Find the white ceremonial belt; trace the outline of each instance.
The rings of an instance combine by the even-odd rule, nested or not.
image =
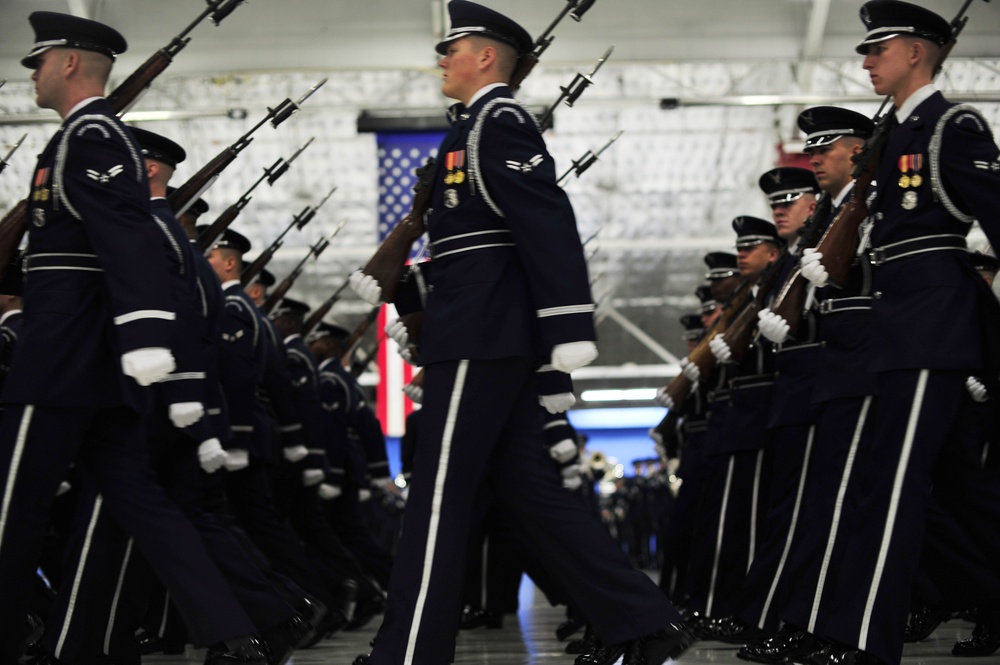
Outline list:
[[[891,261],[931,251],[954,250],[968,251],[964,235],[952,234],[936,234],[901,241],[872,249],[869,253],[869,259],[872,265],[879,266]]]
[[[70,270],[100,272],[103,271],[96,254],[76,253],[40,253],[26,256],[24,260],[24,272],[28,272],[40,270]]]
[[[835,299],[828,299],[819,303],[819,310],[821,314],[826,315],[838,312],[849,311],[856,311],[871,310],[873,298],[870,296],[857,296]]]

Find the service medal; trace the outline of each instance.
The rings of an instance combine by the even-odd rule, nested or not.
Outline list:
[[[908,175],[904,174],[899,179],[898,183],[900,187],[905,189],[910,187],[911,183],[911,179]]]
[[[444,192],[444,206],[450,209],[457,207],[459,202],[457,190],[453,189],[446,189]]]
[[[465,179],[465,175],[464,171],[457,171],[454,175],[453,179],[455,184],[462,184]]]
[[[452,173],[448,173],[445,177],[443,182],[447,185],[450,185],[454,183],[454,176]]]
[[[906,210],[913,210],[917,205],[917,193],[914,191],[908,191],[904,193],[902,202],[901,207]]]
[[[921,186],[923,181],[922,176],[918,173],[913,175],[910,179],[910,183],[912,187],[916,188]]]

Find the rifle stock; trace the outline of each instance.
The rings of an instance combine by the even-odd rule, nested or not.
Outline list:
[[[341,361],[345,368],[350,368],[354,350],[356,346],[372,324],[376,319],[381,309],[381,305],[372,308],[369,313],[352,332],[350,336],[344,341],[342,347],[344,351]]]
[[[27,226],[27,213],[28,203],[27,199],[21,199],[0,221],[0,261],[0,277],[2,277],[16,253]]]
[[[199,249],[204,252],[208,252],[215,242],[237,217],[242,209],[237,202],[228,208],[214,220],[212,224],[204,232],[200,234],[196,242]]]
[[[326,300],[310,314],[309,318],[303,323],[303,335],[307,335],[321,322],[340,298],[340,295],[349,283],[345,281],[337,290],[333,295]]]
[[[418,181],[416,185],[412,210],[387,236],[363,269],[363,273],[374,278],[382,288],[381,298],[385,302],[393,302],[414,242],[420,238],[426,230],[423,218],[429,205],[430,179],[434,172],[434,159],[428,159],[424,166],[417,169]]]
[[[276,248],[272,245],[265,249],[241,274],[241,284],[245,286],[251,283],[263,269],[273,258]]]

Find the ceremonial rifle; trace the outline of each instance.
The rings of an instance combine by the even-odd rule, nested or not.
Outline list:
[[[244,286],[250,283],[270,261],[283,243],[283,238],[293,227],[301,231],[314,217],[316,213],[337,189],[335,185],[319,204],[313,207],[308,206],[298,215],[294,216],[292,222],[264,252],[259,255],[254,261],[241,275],[241,282]],[[335,230],[334,235],[343,226],[344,222]]]
[[[0,173],[2,173],[6,168],[9,162],[9,160],[14,153],[20,146],[27,137],[27,133],[25,133],[11,148],[6,154],[3,158],[0,158]]]
[[[624,130],[620,130],[603,145],[596,153],[589,150],[577,160],[572,161],[573,166],[564,173],[557,181],[557,185],[563,188],[565,180],[574,172],[578,178],[596,162],[601,154],[611,146],[622,134]]]
[[[381,309],[381,305],[373,307],[373,308],[345,340],[342,345],[344,352],[341,359],[342,365],[347,369],[351,368],[352,361],[355,348],[370,327],[376,320]]]
[[[411,210],[387,236],[363,269],[363,273],[375,279],[381,289],[381,301],[393,302],[400,282],[405,273],[406,265],[412,246],[426,231],[424,220],[429,205],[430,181],[434,174],[435,164],[433,159],[428,159],[424,165],[416,170],[418,181],[414,189],[414,198]],[[551,33],[567,14],[579,22],[596,0],[568,0],[566,5],[556,19],[536,41],[531,51],[520,58],[516,69],[510,80],[510,89],[515,92],[553,40]]]
[[[725,333],[730,325],[746,304],[750,301],[752,294],[749,282],[744,279],[737,286],[733,292],[726,300],[719,317],[705,336],[687,356],[689,361],[697,366],[701,377],[707,377],[715,365],[717,360],[711,350],[709,344],[715,336]],[[673,400],[675,410],[681,406],[693,386],[694,382],[681,372],[666,386],[665,391]]]
[[[228,207],[204,232],[200,234],[197,240],[198,248],[207,253],[220,235],[228,228],[249,202],[251,198],[250,194],[266,179],[272,187],[277,179],[286,172],[290,165],[313,140],[312,137],[287,160],[280,158],[270,168],[264,168],[264,174],[233,204]]]
[[[308,335],[325,317],[340,298],[340,294],[349,286],[349,282],[345,281],[334,293],[318,307],[314,309],[310,315],[303,324],[303,336]]]
[[[614,49],[612,44],[597,62],[589,75],[578,73],[568,86],[561,87],[561,96],[552,104],[538,121],[539,126],[544,131],[550,128],[555,108],[562,102],[571,108],[587,88],[593,84],[593,78],[604,63],[611,55]]]
[[[530,52],[521,56],[516,69],[511,78],[510,87],[513,92],[517,91],[523,81],[530,73],[544,52],[551,44],[555,37],[552,33],[559,23],[568,15],[578,22],[582,20],[583,15],[595,4],[596,0],[568,0],[566,5],[551,24],[536,40]]]
[[[770,308],[773,313],[783,318],[789,326],[788,337],[792,339],[797,337],[798,329],[805,306],[809,283],[802,275],[800,266],[796,265],[778,290]],[[824,194],[812,216],[808,219],[800,231],[801,238],[797,250],[797,254],[792,260],[798,260],[803,250],[815,246],[823,229],[821,225],[828,215],[832,204],[829,194]]]
[[[244,0],[210,0],[208,8],[190,25],[167,45],[152,56],[107,97],[113,111],[119,115],[125,112],[135,101],[142,91],[149,87],[153,79],[161,73],[169,65],[173,57],[191,40],[186,35],[208,15],[213,15],[213,21],[218,24]],[[0,279],[5,272],[20,243],[26,229],[28,200],[23,198],[0,221]]]
[[[206,9],[186,28],[166,45],[151,56],[107,96],[108,102],[119,116],[124,115],[150,87],[152,81],[170,65],[174,58],[190,41],[189,33],[208,16],[216,26],[245,0],[208,0]]]
[[[830,285],[842,288],[846,283],[850,266],[856,250],[856,238],[859,227],[870,214],[866,202],[868,191],[875,177],[890,130],[889,121],[896,109],[890,108],[888,112],[883,113],[891,98],[887,96],[874,119],[875,129],[859,154],[854,156],[855,166],[853,174],[855,181],[854,191],[850,201],[844,205],[818,242],[816,248],[822,255],[821,263],[828,273]],[[941,49],[933,71],[935,75],[940,71],[945,60],[957,41],[958,36],[969,20],[965,13],[973,0],[966,0],[951,23],[952,37]]]
[[[778,258],[761,274],[757,282],[758,289],[756,294],[736,315],[729,324],[725,332],[725,340],[730,349],[734,361],[738,363],[742,360],[750,342],[758,321],[758,314],[763,307],[767,295],[775,288],[780,269],[784,261],[789,259],[790,255],[783,249]]]
[[[268,114],[235,142],[221,152],[186,182],[169,195],[168,201],[173,212],[179,217],[212,185],[226,167],[233,162],[240,152],[251,143],[253,134],[269,120],[275,129],[300,109],[301,104],[328,80],[324,78],[294,102],[287,98],[274,108],[268,108]]]
[[[330,241],[335,237],[340,230],[346,224],[346,220],[339,224],[333,232],[328,236],[323,238],[314,245],[310,247],[309,251],[297,265],[289,275],[283,279],[276,289],[271,292],[261,308],[265,314],[269,314],[285,296],[292,286],[303,270],[306,263],[312,257],[318,258],[329,245]]]

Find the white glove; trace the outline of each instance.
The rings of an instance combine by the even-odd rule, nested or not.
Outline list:
[[[580,341],[554,345],[552,350],[551,363],[556,370],[568,373],[587,365],[597,358],[598,354],[595,342],[590,341]]]
[[[227,452],[227,457],[225,460],[225,466],[227,470],[232,472],[244,469],[249,465],[248,451],[244,449],[232,449]]]
[[[781,316],[774,313],[769,309],[765,308],[759,312],[758,317],[759,319],[758,328],[762,335],[774,343],[781,343],[787,340],[790,327],[787,321]]]
[[[408,364],[412,366],[417,366],[418,364],[414,357],[412,347],[407,346],[403,347],[398,345],[397,350],[398,355]]]
[[[302,479],[304,487],[310,487],[315,485],[321,483],[325,476],[324,472],[320,469],[305,469],[302,473]]]
[[[551,414],[558,414],[566,411],[576,403],[576,397],[571,393],[560,393],[551,395],[539,395],[539,403]]]
[[[423,388],[413,384],[407,384],[401,390],[414,402],[421,405],[423,398]]]
[[[980,403],[985,402],[988,398],[987,390],[984,384],[975,377],[971,376],[966,379],[966,387],[973,400]]]
[[[822,287],[826,285],[829,279],[829,275],[826,269],[821,263],[823,255],[814,248],[805,248],[800,261],[801,275],[818,287]]]
[[[169,418],[176,428],[184,428],[200,420],[204,414],[204,408],[201,402],[180,402],[169,405]]]
[[[343,494],[341,488],[324,483],[321,483],[318,489],[318,492],[321,499],[326,500],[330,500],[338,498]]]
[[[555,461],[561,464],[572,460],[578,453],[578,449],[576,443],[569,439],[564,439],[549,448],[549,454]]]
[[[709,343],[710,349],[717,359],[723,363],[728,362],[732,357],[731,349],[724,339],[724,335],[720,334],[714,337]]]
[[[359,270],[349,276],[349,284],[358,296],[373,306],[380,304],[382,290],[375,278],[365,274]]]
[[[665,386],[657,389],[655,399],[658,404],[669,409],[674,409],[674,402],[671,396],[667,392],[667,387]]]
[[[368,489],[358,489],[358,498],[359,502],[365,502],[371,499],[371,491]]]
[[[395,341],[402,348],[408,346],[409,339],[407,329],[404,322],[402,322],[400,318],[394,318],[386,325],[385,330],[386,334]]]
[[[680,466],[681,462],[680,458],[675,457],[667,459],[665,467],[668,475],[675,475],[678,470]]]
[[[283,448],[283,455],[286,460],[291,463],[295,463],[305,458],[308,454],[308,450],[305,446],[300,444],[300,445],[291,446]]]
[[[679,362],[683,374],[691,381],[698,381],[700,377],[700,370],[696,364],[692,362],[686,357]]]
[[[123,372],[127,375],[133,377],[140,386],[148,386],[161,380],[177,367],[174,358],[169,349],[162,347],[150,347],[138,349],[124,353],[121,358]]]
[[[222,447],[217,438],[211,438],[201,443],[198,448],[198,452],[199,462],[203,470],[207,473],[212,473],[226,466],[228,458],[227,452]]]
[[[562,469],[561,474],[563,487],[570,490],[574,490],[578,488],[582,485],[582,478],[581,480],[582,468],[578,465],[571,465]]]
[[[61,496],[72,489],[72,485],[66,481],[61,481],[61,482],[57,490],[56,497]]]

